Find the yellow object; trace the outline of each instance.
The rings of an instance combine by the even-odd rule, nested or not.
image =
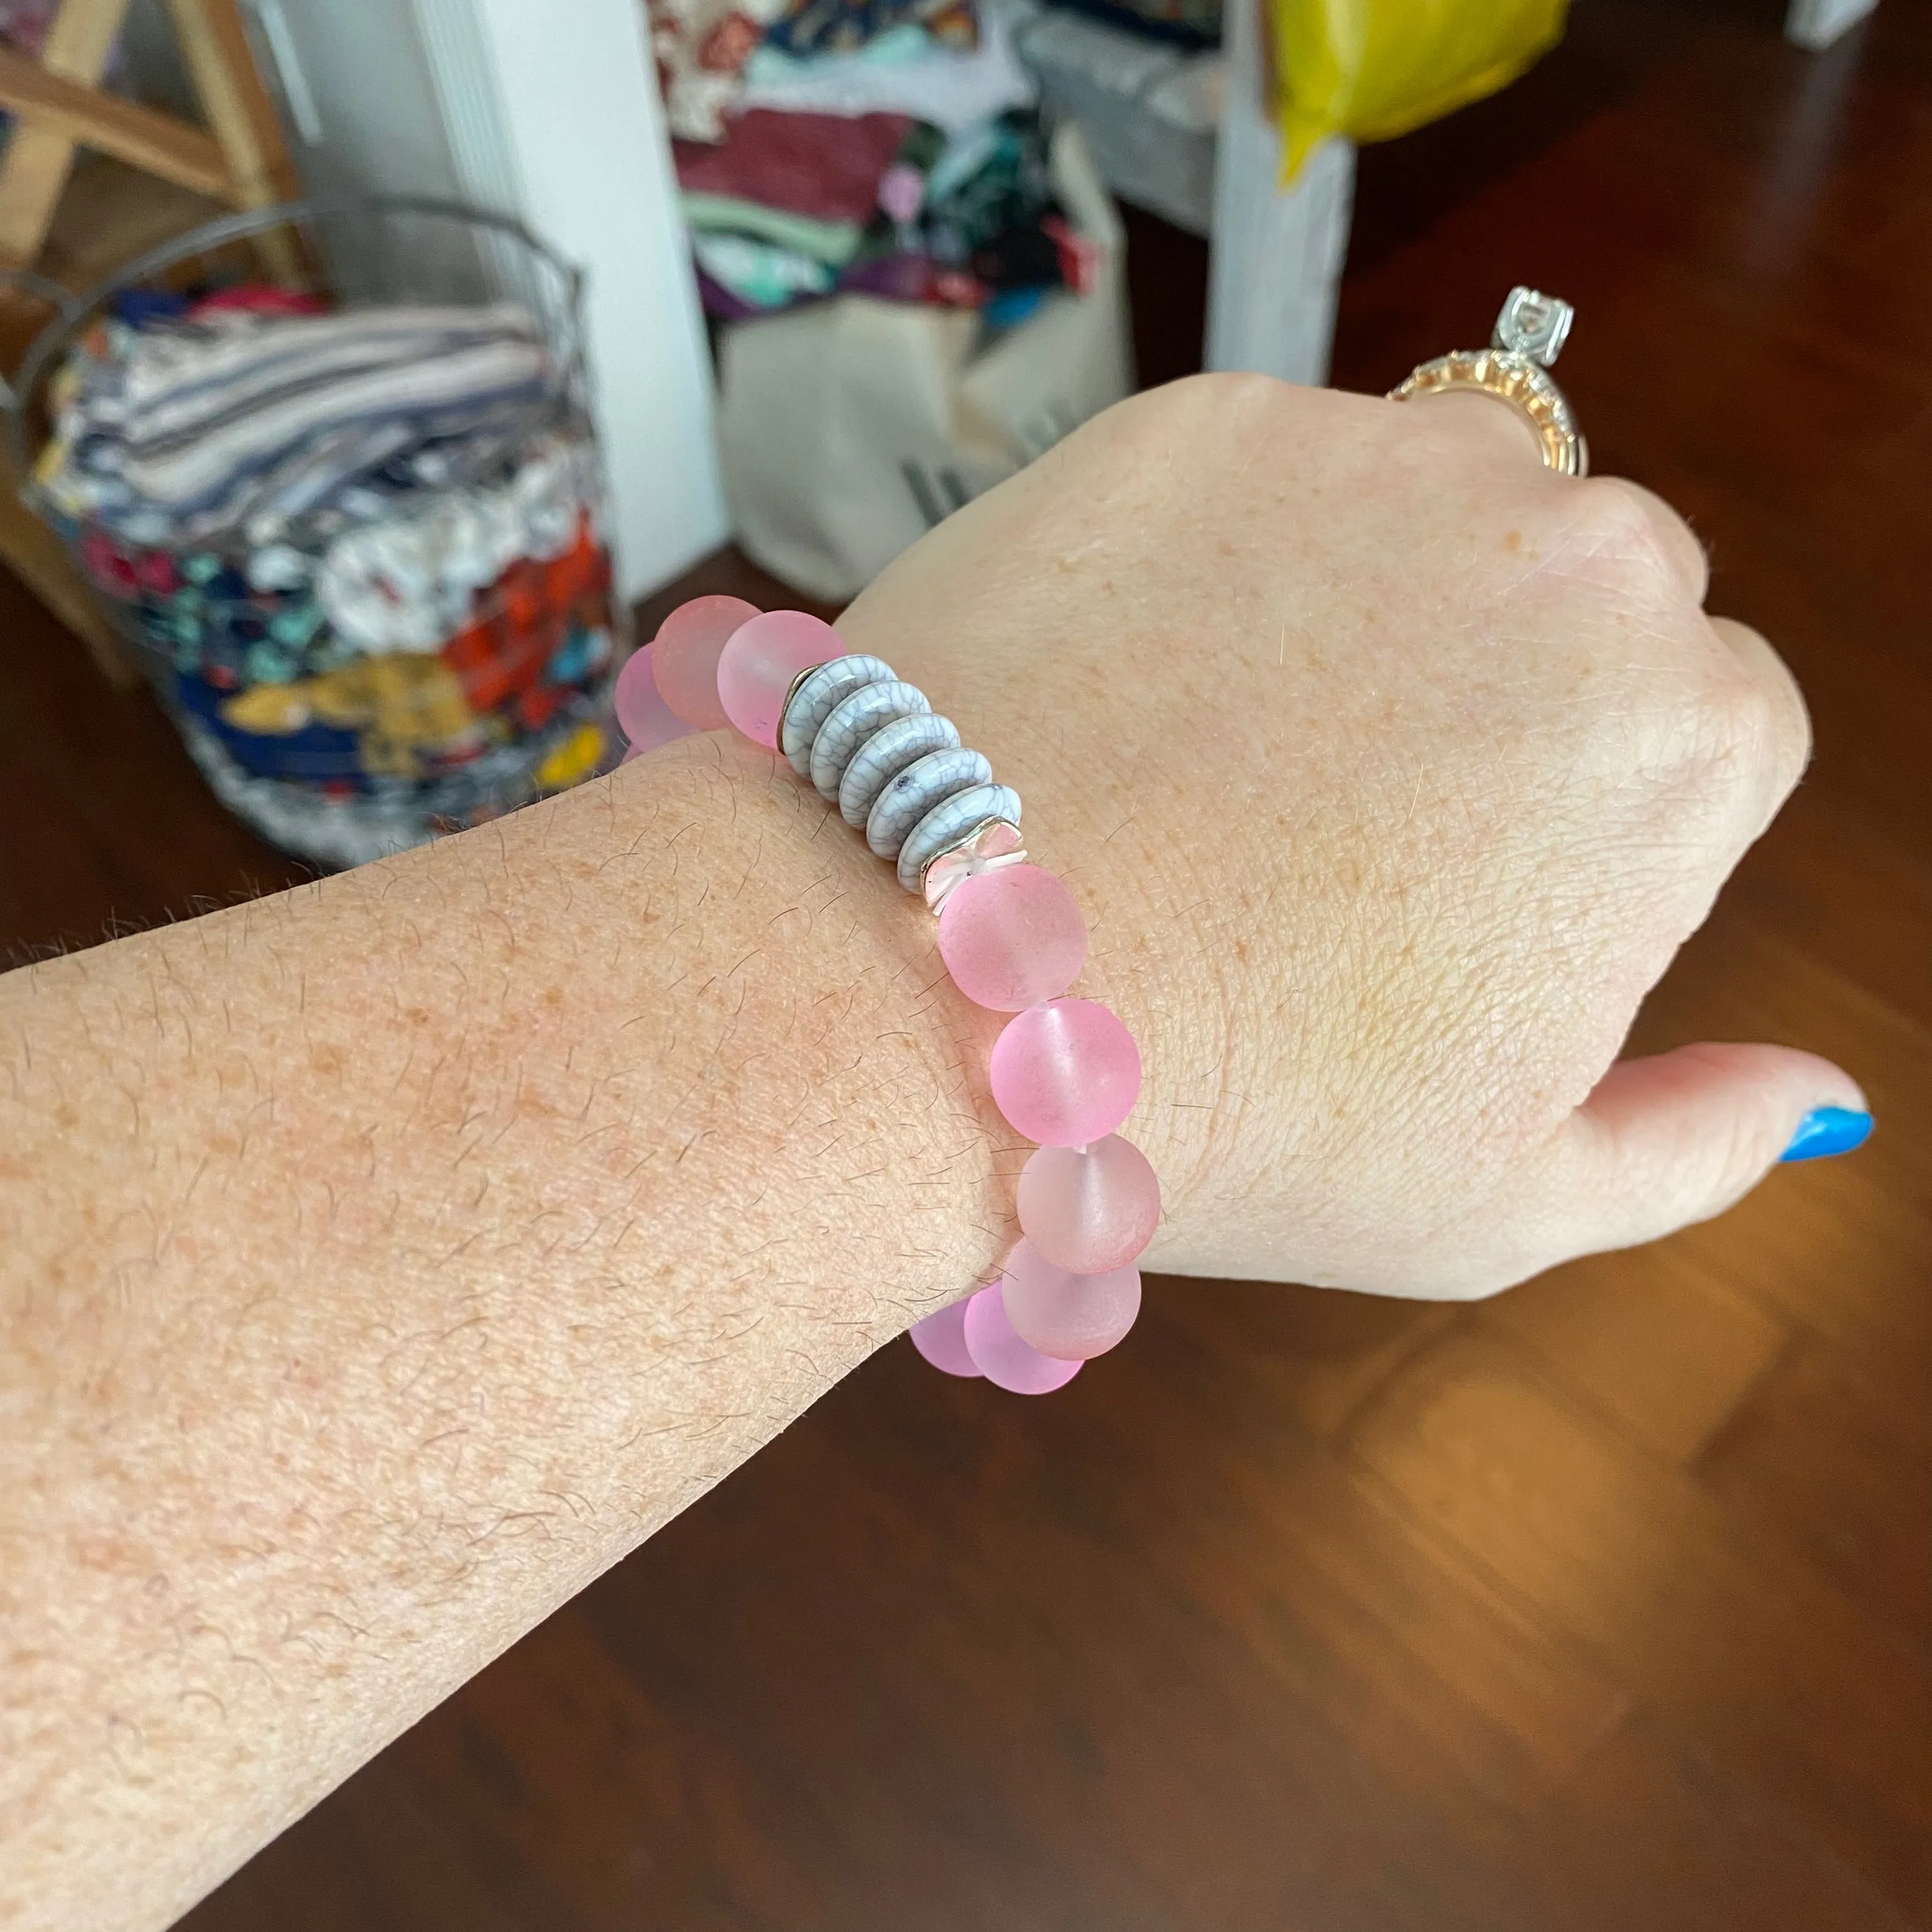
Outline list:
[[[1313,147],[1336,134],[1364,142],[1393,138],[1502,88],[1555,45],[1563,33],[1568,0],[1270,0],[1284,148],[1282,181],[1292,180]]]
[[[433,652],[362,658],[336,670],[289,685],[258,685],[222,701],[220,713],[226,722],[241,730],[267,736],[292,734],[315,722],[360,733],[358,754],[362,769],[370,774],[412,778],[420,775],[422,753],[444,753],[477,741],[478,728],[454,673]]]
[[[605,742],[600,727],[586,723],[561,743],[539,764],[535,776],[538,786],[547,791],[567,788],[592,774],[603,754]]]
[[[302,730],[314,720],[314,708],[308,700],[309,686],[291,683],[285,685],[257,685],[221,701],[219,712],[224,722],[239,730],[256,735],[287,735]]]

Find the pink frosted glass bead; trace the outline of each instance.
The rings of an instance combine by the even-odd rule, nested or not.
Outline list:
[[[1139,1270],[1131,1264],[1100,1274],[1075,1274],[1046,1260],[1025,1240],[1020,1241],[1007,1258],[1001,1283],[1004,1308],[1009,1322],[1022,1338],[1043,1354],[1061,1360],[1089,1360],[1112,1349],[1126,1336],[1139,1312],[1143,1294]]]
[[[952,1376],[975,1378],[982,1373],[968,1352],[964,1334],[964,1322],[970,1296],[938,1310],[914,1324],[908,1333],[915,1347],[929,1364]]]
[[[846,654],[845,647],[832,626],[806,613],[781,609],[752,617],[733,632],[717,662],[717,693],[730,722],[746,736],[769,748],[776,748],[778,722],[786,696],[800,671]]]
[[[938,922],[938,948],[956,986],[970,1001],[994,1010],[1014,1012],[1059,998],[1074,983],[1084,963],[1089,941],[1083,916],[1071,892],[1056,876],[1038,866],[1022,864],[968,878],[946,899]]]
[[[987,1379],[1004,1390],[1021,1394],[1044,1394],[1064,1386],[1080,1370],[1080,1362],[1048,1357],[1022,1339],[1012,1328],[1003,1306],[1000,1288],[997,1285],[977,1293],[968,1301],[963,1324],[964,1340],[972,1360]]]
[[[1018,1183],[1016,1208],[1027,1242],[1046,1259],[1076,1274],[1104,1274],[1134,1261],[1151,1239],[1160,1221],[1159,1184],[1145,1156],[1128,1142],[1112,1136],[1085,1148],[1041,1146],[1028,1158]]]
[[[652,646],[646,644],[633,652],[619,674],[614,692],[614,706],[617,722],[629,745],[624,761],[692,731],[694,728],[676,716],[664,702],[656,686],[652,665]]]
[[[676,608],[664,619],[653,642],[652,668],[657,688],[674,714],[698,730],[716,730],[730,722],[719,698],[717,682],[718,663],[725,644],[739,627],[760,614],[757,607],[741,598],[714,595],[691,600]]]
[[[1109,1010],[1091,1001],[1061,998],[1019,1012],[1004,1029],[992,1048],[989,1068],[991,1090],[1003,1117],[1017,1132],[1046,1146],[1075,1147],[1103,1140],[1123,1124],[1138,1096],[1142,1075],[1139,1052],[1126,1027]]]

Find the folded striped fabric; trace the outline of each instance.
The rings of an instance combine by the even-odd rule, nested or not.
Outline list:
[[[118,474],[137,495],[150,502],[182,512],[202,506],[242,476],[252,473],[318,433],[349,426],[438,417],[453,407],[478,411],[508,401],[536,398],[540,392],[546,358],[539,345],[508,341],[482,345],[331,380],[322,385],[293,384],[188,432],[139,441],[98,435],[82,449],[88,467]]]
[[[304,386],[506,338],[537,344],[536,326],[520,306],[505,304],[482,306],[404,306],[306,317],[263,316],[251,312],[205,313],[195,320],[148,324],[135,334],[128,353],[94,392],[92,408],[102,424],[114,423],[134,439],[191,430],[220,415],[294,386]]]
[[[422,453],[442,474],[462,468],[450,448],[472,437],[495,447],[555,404],[565,380],[525,310],[502,304],[476,307],[400,307],[309,318],[234,314],[108,332],[106,350],[85,358],[58,416],[55,446],[37,473],[43,490],[65,514],[105,522],[151,543],[194,538],[250,518],[276,524],[316,508],[356,478]]]

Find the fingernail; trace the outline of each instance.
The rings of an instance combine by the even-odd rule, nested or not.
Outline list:
[[[1780,1159],[1783,1162],[1793,1162],[1839,1155],[1856,1149],[1866,1141],[1873,1130],[1874,1118],[1868,1112],[1836,1106],[1816,1108],[1805,1115]]]

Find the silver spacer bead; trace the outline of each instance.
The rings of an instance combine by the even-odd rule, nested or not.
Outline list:
[[[1025,862],[1028,856],[1022,836],[1016,825],[1001,819],[983,820],[952,845],[934,854],[925,865],[921,878],[928,908],[936,916],[941,912],[954,890],[972,877]]]
[[[1010,788],[989,782],[956,794],[934,808],[907,838],[898,854],[896,875],[902,888],[911,892],[922,892],[924,868],[934,859],[956,844],[986,820],[998,820],[1018,825],[1022,809],[1018,794]]]

